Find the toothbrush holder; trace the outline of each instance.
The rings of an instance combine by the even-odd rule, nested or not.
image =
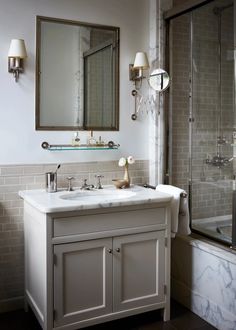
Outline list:
[[[46,190],[48,193],[52,193],[57,191],[57,173],[55,172],[48,172],[46,173],[45,174],[45,186]]]

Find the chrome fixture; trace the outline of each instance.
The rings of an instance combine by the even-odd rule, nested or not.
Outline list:
[[[229,143],[225,136],[218,136],[217,139],[217,145],[224,145]]]
[[[45,188],[48,193],[58,192],[57,191],[57,172],[46,172],[45,175]]]
[[[137,120],[139,111],[142,107],[146,109],[146,113],[151,113],[153,114],[158,113],[158,106],[159,98],[156,93],[160,93],[166,90],[169,86],[170,82],[170,78],[168,74],[165,70],[159,68],[152,71],[150,75],[147,79],[150,87],[156,92],[146,96],[142,95],[139,90],[140,90],[142,85],[142,81],[145,77],[143,75],[143,70],[139,71],[136,68],[135,63],[133,67],[131,64],[130,75],[130,80],[133,80],[135,83],[135,89],[132,90],[131,94],[134,98],[134,112],[131,116],[131,120]]]
[[[71,144],[49,144],[48,142],[44,141],[41,145],[42,148],[46,150],[52,151],[56,151],[62,150],[60,151],[67,150],[94,150],[98,149],[99,150],[113,149],[117,149],[121,146],[112,141],[107,142],[109,143],[105,143],[101,146],[100,144],[91,145],[87,144],[81,144],[77,145]]]
[[[58,168],[59,170],[61,166],[62,165],[58,164],[56,169],[55,172],[46,172],[45,175],[45,185],[46,191],[50,193],[58,191],[57,190],[57,174]]]
[[[206,164],[218,167],[219,168],[224,167],[222,166],[227,166],[234,158],[235,157],[227,158],[229,157],[224,157],[222,156],[218,153],[217,155],[212,158],[213,159],[208,158],[205,160]]]
[[[20,72],[21,73],[24,71],[23,62],[27,55],[25,44],[23,39],[12,39],[8,53],[8,72],[13,73],[16,83],[18,80]]]
[[[149,83],[149,84],[155,91],[162,92],[166,90],[169,86],[170,80],[169,74],[164,70],[160,68],[152,71],[148,79]]]
[[[149,69],[149,62],[147,56],[148,55],[144,52],[137,52],[135,57],[134,64],[130,64],[129,67],[129,77],[131,81],[134,81],[135,85],[135,89],[140,89],[141,85],[142,85],[142,81],[145,77],[143,71],[147,69]]]
[[[135,90],[132,90],[131,95],[134,96],[135,100],[135,108],[134,112],[131,116],[132,121],[133,120],[136,120],[138,116],[137,115],[137,97],[138,93],[137,90],[133,89]]]
[[[84,179],[84,182],[80,189],[83,190],[90,190],[94,188],[94,185],[88,185],[87,183],[87,179]]]
[[[105,176],[101,175],[97,174],[99,175],[95,175],[95,178],[97,178],[97,185],[94,187],[97,189],[103,189],[101,181],[101,178],[105,178],[103,177]]]
[[[68,189],[66,190],[71,191],[73,191],[74,190],[72,186],[72,182],[71,181],[75,178],[71,176],[69,176],[68,178],[67,176],[68,184]]]
[[[156,190],[156,186],[154,186],[146,183],[142,186],[145,188],[147,188],[151,189]],[[188,196],[188,194],[187,193],[183,191],[183,192],[180,193],[180,197],[183,198],[187,198]]]

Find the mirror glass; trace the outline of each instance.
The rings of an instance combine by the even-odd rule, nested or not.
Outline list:
[[[158,68],[160,69],[155,69],[150,75],[148,80],[151,87],[155,90],[161,92],[168,88],[169,86],[170,79],[168,74],[165,70]]]
[[[36,130],[119,130],[119,28],[110,26],[104,26],[78,22],[52,18],[37,16],[36,66]]]

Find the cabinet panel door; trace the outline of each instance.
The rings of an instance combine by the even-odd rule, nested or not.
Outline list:
[[[54,275],[54,299],[55,315],[54,326],[58,326],[79,321],[85,319],[112,312],[112,254],[108,252],[112,247],[112,238],[106,238],[100,239],[68,244],[61,244],[54,247],[55,258]]]
[[[138,307],[145,305],[152,304],[164,301],[165,265],[165,248],[164,244],[165,238],[165,231],[156,231],[147,233],[123,236],[114,238],[113,245],[114,254],[113,255],[114,268],[113,273],[114,281],[113,285],[114,293],[114,297],[113,301],[114,311],[118,311]]]

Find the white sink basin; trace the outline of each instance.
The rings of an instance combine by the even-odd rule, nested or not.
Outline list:
[[[145,204],[165,202],[170,202],[173,196],[150,189],[139,186],[132,185],[130,188],[124,189],[117,189],[111,185],[99,190],[94,189],[90,191],[82,190],[78,189],[74,191],[70,192],[62,190],[54,193],[49,193],[44,189],[30,190],[20,191],[19,194],[25,201],[38,210],[43,213],[49,213],[69,211],[76,211],[94,209],[98,209],[108,207],[121,207],[132,206],[140,204]]]
[[[87,190],[83,190],[71,192],[64,194],[59,197],[60,198],[64,200],[86,202],[107,202],[117,200],[124,199],[135,196],[137,192],[122,190],[108,190],[103,189],[99,190],[93,190],[89,191]]]

